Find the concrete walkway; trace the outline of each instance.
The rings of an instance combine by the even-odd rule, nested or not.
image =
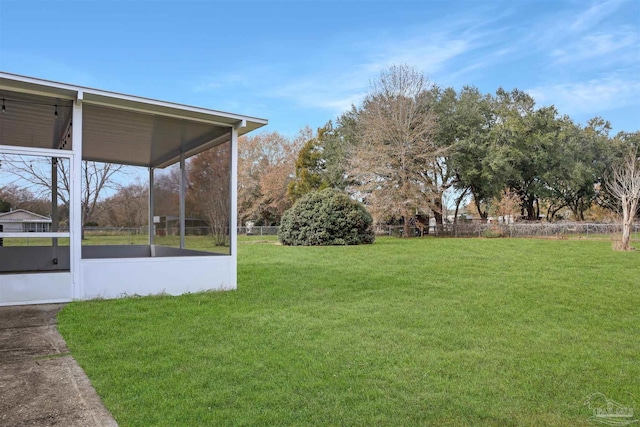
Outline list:
[[[56,329],[56,316],[63,304],[0,307],[0,426],[61,426],[70,427],[101,426],[110,427],[118,425],[103,405],[84,372],[69,354],[65,342]]]

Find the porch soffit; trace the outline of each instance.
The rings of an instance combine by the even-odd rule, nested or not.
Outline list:
[[[83,159],[112,163],[142,166],[163,167],[179,161],[180,152],[188,156],[229,140],[231,127],[244,123],[245,127],[238,127],[238,134],[242,135],[267,124],[267,120],[195,107],[42,80],[0,72],[0,102],[5,106],[4,112],[0,112],[0,145],[57,149],[68,133],[68,127],[71,121],[73,102],[79,94],[83,104]],[[72,149],[71,143],[67,143],[63,149]]]

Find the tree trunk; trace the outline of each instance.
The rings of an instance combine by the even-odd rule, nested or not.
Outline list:
[[[527,219],[531,221],[535,219],[535,214],[533,205],[528,205],[526,208],[527,215]]]
[[[527,215],[527,219],[531,221],[536,219],[535,210],[533,200],[527,200],[529,199],[525,200],[525,208]]]
[[[627,222],[626,221],[623,225],[622,237],[621,248],[622,250],[626,251],[630,250],[630,242],[631,224]]]
[[[479,216],[481,217],[479,218],[486,220],[488,216],[488,214],[486,211],[482,212],[480,201],[479,201],[475,191],[474,191],[473,187],[470,187],[471,194]]]
[[[455,226],[457,223],[458,216],[459,204],[456,204],[456,207],[454,213],[453,225]]]
[[[427,214],[426,216],[426,221],[424,222],[423,235],[429,235],[430,231],[430,218]]]
[[[434,201],[434,207],[433,212],[436,223],[436,227],[444,225],[443,224],[443,218],[442,199],[438,196]]]
[[[463,192],[461,194],[456,201],[456,204],[454,216],[454,225],[458,224],[457,223],[459,208],[460,205],[462,201],[466,195],[468,191],[468,188],[465,188]]]
[[[411,237],[410,233],[409,220],[410,216],[406,214],[404,215],[403,216],[403,236],[404,238],[408,238]]]
[[[435,220],[437,226],[442,226],[443,224],[443,216],[441,212],[435,212],[435,211],[433,212]]]
[[[486,219],[487,217],[486,212],[483,212],[481,208],[480,202],[474,197],[474,202],[479,215],[482,219]]]
[[[561,206],[557,208],[552,210],[551,209],[550,207],[547,214],[547,220],[548,222],[552,222],[554,219],[558,211],[564,207],[565,206]]]
[[[623,207],[623,215],[622,234],[622,238],[620,250],[625,251],[630,250],[630,240],[631,230],[633,222],[633,216],[629,210],[629,206],[625,204]]]

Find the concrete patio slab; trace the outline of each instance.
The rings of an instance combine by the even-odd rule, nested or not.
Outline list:
[[[67,427],[94,426],[112,427],[118,425],[103,405],[84,372],[69,353],[65,343],[56,328],[56,316],[63,304],[0,307],[0,426],[63,426]]]

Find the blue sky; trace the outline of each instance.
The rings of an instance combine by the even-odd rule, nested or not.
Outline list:
[[[554,104],[562,114],[567,114],[580,123],[599,115],[611,122],[614,132],[640,130],[640,0],[586,1],[420,1],[260,1],[56,1],[0,0],[0,70],[9,72],[265,118],[270,120],[269,129],[291,136],[306,125],[316,128],[360,101],[379,72],[393,64],[410,64],[423,71],[435,84],[457,88],[474,84],[484,93],[494,92],[498,87],[523,89],[533,95],[540,106]]]

